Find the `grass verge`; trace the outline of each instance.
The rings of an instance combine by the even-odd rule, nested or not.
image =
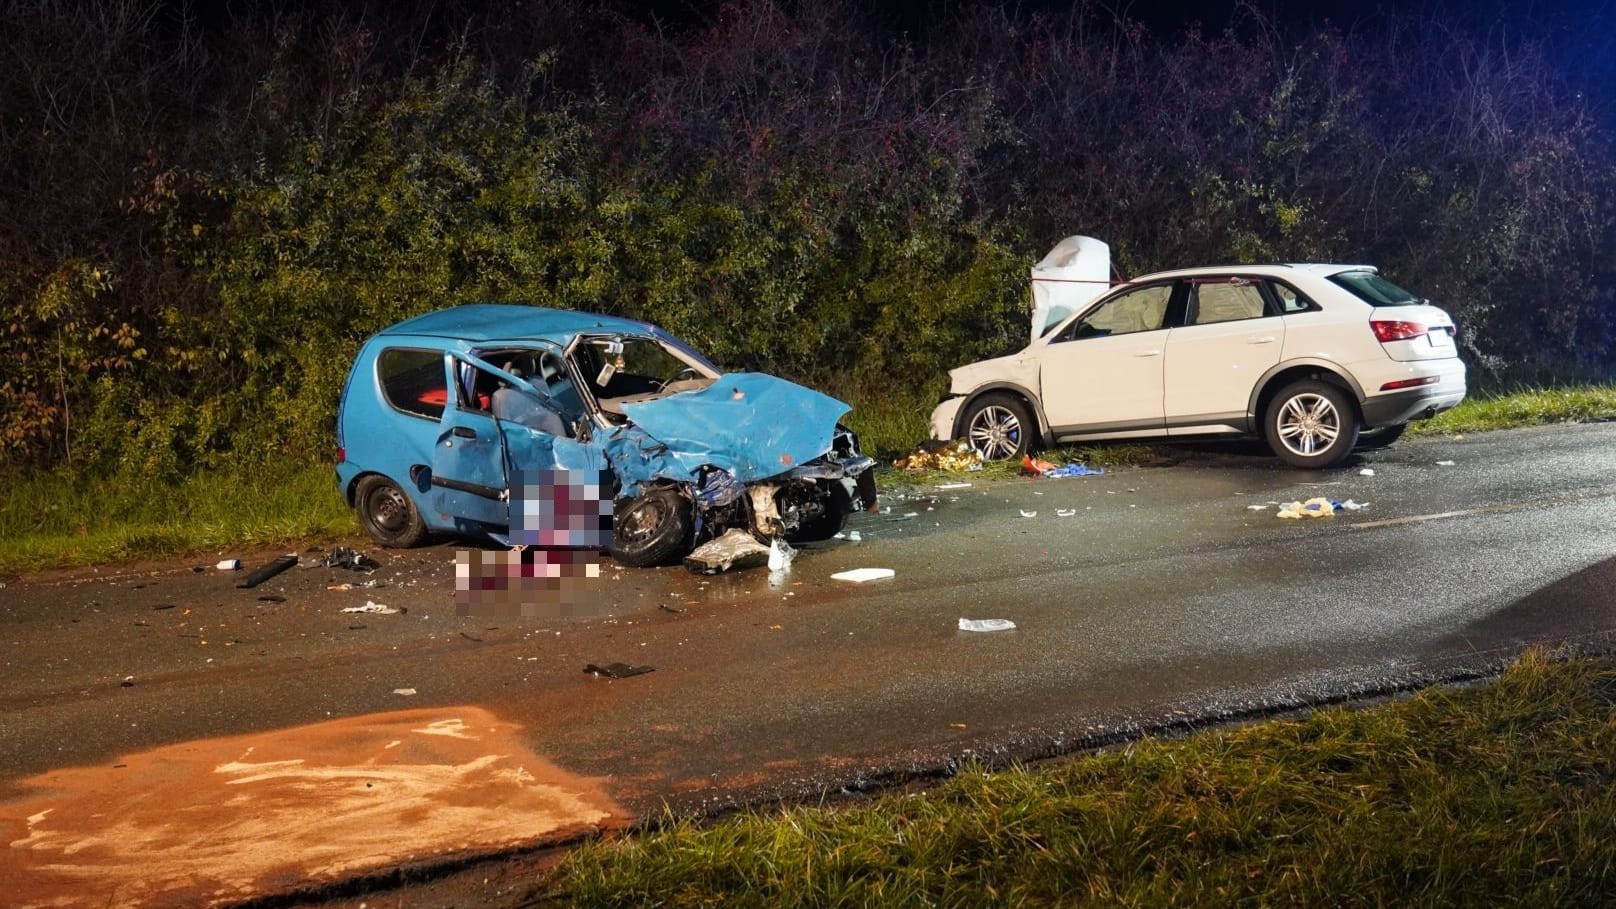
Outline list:
[[[46,473],[14,478],[0,504],[0,573],[169,555],[234,546],[289,541],[321,541],[357,531],[356,523],[337,492],[331,466],[293,466],[270,472],[219,472],[200,474],[168,487],[123,478],[74,476],[64,473]]]
[[[569,856],[546,884],[548,904],[590,906],[665,905],[805,906],[1224,905],[1599,905],[1616,891],[1616,706],[1616,663],[1579,657],[1559,662],[1532,651],[1483,687],[1432,689],[1402,701],[1364,709],[1328,708],[1299,720],[1277,720],[1170,741],[1145,740],[1116,751],[1006,772],[972,769],[929,791],[885,796],[866,804],[838,809],[794,808],[740,816],[712,824],[678,822],[659,832],[590,845]]]
[[[1611,419],[1616,417],[1616,384],[1554,387],[1528,387],[1487,391],[1470,396],[1458,406],[1433,418],[1411,424],[1409,434],[1428,435],[1482,431],[1559,423]]]
[[[277,471],[226,471],[201,474],[168,486],[119,478],[84,477],[61,472],[10,475],[0,506],[0,574],[143,557],[157,557],[221,547],[293,540],[320,541],[357,531],[335,490],[329,466],[289,465]],[[1518,388],[1476,394],[1451,411],[1413,425],[1411,434],[1448,434],[1563,422],[1616,418],[1616,385],[1590,385]],[[860,433],[865,449],[886,461],[912,450],[929,435],[930,400],[915,396],[850,396],[854,407],[846,421]],[[1107,468],[1145,464],[1157,457],[1156,448],[1132,444],[1100,444],[1043,452],[1044,459],[1056,462],[1076,461]],[[956,473],[882,473],[886,486],[958,479]],[[1019,465],[987,465],[983,477],[1013,476]]]

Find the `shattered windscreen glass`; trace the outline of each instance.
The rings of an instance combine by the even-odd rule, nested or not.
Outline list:
[[[645,401],[707,386],[715,377],[705,369],[678,356],[657,339],[644,336],[584,336],[574,348],[572,358],[604,412],[621,416],[623,404]]]

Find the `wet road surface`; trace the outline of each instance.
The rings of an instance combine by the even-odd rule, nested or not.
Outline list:
[[[164,791],[148,771],[165,748],[200,748],[194,774],[220,776],[214,741],[272,731],[279,759],[332,768],[350,784],[379,760],[369,739],[346,755],[294,748],[334,720],[385,725],[387,715],[406,710],[502,730],[494,750],[412,762],[446,768],[524,748],[513,766],[560,786],[523,843],[660,812],[710,811],[758,799],[808,797],[945,772],[964,756],[1038,758],[1160,726],[1189,725],[1488,670],[1529,643],[1558,640],[1604,649],[1616,628],[1611,592],[1616,589],[1616,423],[1409,441],[1340,470],[1299,473],[1234,448],[1188,451],[1175,466],[1118,470],[1101,477],[993,482],[961,475],[970,488],[915,487],[885,501],[891,512],[854,518],[862,540],[806,548],[783,579],[760,570],[705,578],[677,569],[605,571],[570,613],[459,615],[451,598],[453,547],[381,553],[375,575],[297,567],[250,591],[234,587],[242,573],[192,572],[192,562],[52,574],[11,581],[0,593],[0,878],[58,864],[69,843],[52,819],[84,813],[87,786],[134,795]],[[395,844],[364,862],[294,861],[214,887],[220,900],[334,878],[409,857],[500,851],[511,843],[402,823]],[[1318,496],[1371,503],[1368,509],[1315,520],[1277,520],[1273,503]],[[621,661],[657,669],[622,681],[585,676],[582,666]],[[830,580],[831,573],[859,567],[894,568],[896,578],[859,585]],[[140,905],[190,905],[198,892],[179,885],[140,896]],[[958,618],[1010,618],[1017,630],[984,634],[958,631]],[[307,788],[302,809],[320,819],[340,814],[328,792]],[[448,774],[443,793],[422,796],[414,817],[474,786]],[[229,819],[205,798],[192,811],[232,836]],[[402,611],[386,615],[341,612],[374,600]],[[104,905],[106,894],[77,890],[75,900]],[[277,553],[238,553],[251,569]],[[329,590],[369,579],[387,587]]]

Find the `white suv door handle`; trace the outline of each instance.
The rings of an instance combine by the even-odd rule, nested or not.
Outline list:
[[[1161,352],[1160,350],[1150,350],[1146,351],[1140,351],[1135,353],[1135,357],[1152,357],[1159,356]]]
[[[1252,345],[1274,343],[1277,339],[1273,336],[1263,336],[1261,337],[1253,338],[1248,340],[1248,344],[1254,344]]]

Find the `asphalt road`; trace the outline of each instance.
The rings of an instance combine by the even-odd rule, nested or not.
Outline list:
[[[294,569],[251,591],[234,587],[239,577],[189,562],[11,579],[0,599],[0,823],[65,791],[61,768],[142,768],[141,757],[225,741],[227,750],[263,731],[293,743],[306,731],[407,710],[485,715],[534,755],[599,811],[554,835],[673,810],[708,811],[773,797],[811,797],[946,771],[964,757],[1039,758],[1159,727],[1188,726],[1486,671],[1528,644],[1549,641],[1606,649],[1615,631],[1616,424],[1591,424],[1404,442],[1338,470],[1299,473],[1237,448],[1188,450],[1172,466],[1125,469],[1090,478],[989,481],[963,474],[968,489],[914,488],[884,500],[891,512],[855,518],[862,542],[837,541],[802,551],[783,579],[760,570],[703,578],[678,569],[603,571],[570,609],[459,615],[452,598],[454,547],[374,554],[386,564],[368,578],[333,569]],[[227,900],[363,872],[364,861],[296,868],[296,861],[212,899]],[[408,840],[407,856],[379,852],[370,866],[510,847],[510,841]],[[1272,503],[1318,496],[1369,503],[1369,508],[1316,520],[1278,520]],[[583,666],[617,661],[656,667],[654,672],[614,681],[585,675]],[[857,566],[894,568],[896,578],[859,585],[828,577]],[[962,633],[958,618],[1010,618],[1013,632]],[[405,610],[382,616],[341,612],[369,600]],[[46,849],[45,819],[11,840]],[[139,794],[142,780],[115,773],[104,785]],[[388,587],[330,591],[330,585],[374,579]],[[275,553],[231,553],[259,565]],[[164,905],[162,890],[140,899]]]

